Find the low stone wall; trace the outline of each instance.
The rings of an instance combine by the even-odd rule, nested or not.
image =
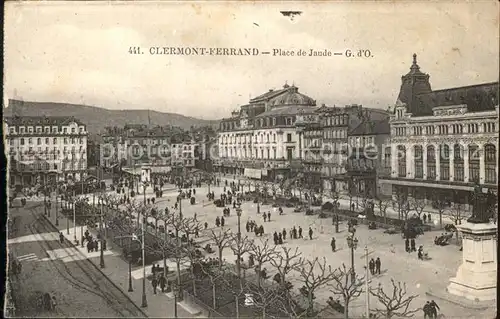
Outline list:
[[[201,311],[201,315],[204,317],[211,318],[223,318],[224,316],[197,298],[193,296],[188,292],[185,289],[183,292],[183,301],[187,303],[192,305],[196,305]]]

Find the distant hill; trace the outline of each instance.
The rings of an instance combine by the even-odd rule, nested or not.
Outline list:
[[[14,115],[25,116],[73,116],[86,124],[89,132],[93,135],[103,132],[106,126],[114,126],[121,127],[127,124],[148,124],[149,117],[152,125],[170,125],[180,127],[186,130],[193,126],[218,126],[218,120],[204,120],[173,113],[164,113],[155,111],[141,110],[113,110],[92,106],[63,103],[43,102],[32,102],[16,100],[9,100],[9,106],[3,109],[4,116],[10,116]]]

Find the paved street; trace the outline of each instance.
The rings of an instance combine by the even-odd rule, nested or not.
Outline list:
[[[9,251],[22,263],[22,271],[19,276],[9,275],[12,279],[17,312],[16,316],[30,317],[145,317],[140,309],[136,306],[99,271],[87,260],[74,257],[70,247],[66,242],[61,244],[58,239],[58,235],[47,221],[41,216],[44,208],[36,207],[39,203],[29,203],[23,208],[11,208],[9,213],[14,225],[9,232]],[[47,312],[37,307],[37,299],[44,293],[49,293],[57,299],[57,306],[55,311]]]

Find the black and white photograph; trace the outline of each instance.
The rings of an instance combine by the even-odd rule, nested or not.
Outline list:
[[[497,301],[500,3],[494,0],[455,1],[48,1],[6,1],[4,7],[3,131],[5,203],[5,263],[4,316],[15,318],[336,318],[340,319],[457,318],[497,318]]]

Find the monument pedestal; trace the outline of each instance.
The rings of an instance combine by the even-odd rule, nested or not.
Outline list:
[[[462,264],[458,269],[456,277],[450,279],[450,283],[447,289],[449,293],[475,301],[487,301],[496,299],[497,275],[497,225],[490,223],[471,223],[467,222],[456,227],[462,232],[463,254],[463,259]]]

